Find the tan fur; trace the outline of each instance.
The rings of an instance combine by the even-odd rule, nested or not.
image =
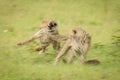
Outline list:
[[[86,31],[81,28],[77,28],[73,29],[70,33],[69,37],[62,49],[60,51],[55,59],[54,65],[55,64],[57,64],[61,57],[66,53],[67,53],[67,59],[63,60],[66,61],[68,63],[69,63],[73,60],[73,56],[74,57],[77,55],[81,55],[81,62],[84,63],[86,59],[86,56],[87,52],[89,49],[91,41],[91,37],[90,36]],[[66,52],[70,51],[69,52],[69,53]]]
[[[52,44],[54,49],[57,50],[59,50],[60,46],[60,42],[58,42],[54,39],[52,38],[56,38],[54,37],[59,35],[59,33],[56,27],[56,26],[51,27],[51,29],[48,27],[52,25],[49,24],[52,23],[54,24],[56,22],[49,20],[44,20],[43,22],[42,20],[42,25],[39,31],[37,32],[31,37],[24,41],[17,43],[17,45],[23,45],[32,41],[37,38],[41,39],[40,40],[41,46],[37,47],[36,50],[41,52],[39,53],[42,54],[44,53],[47,46],[49,46],[49,44]]]

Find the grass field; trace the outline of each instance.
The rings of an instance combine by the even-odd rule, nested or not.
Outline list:
[[[120,46],[118,45],[113,45],[112,42],[116,42],[116,41],[112,39],[114,35],[120,38],[120,1],[118,0],[0,0],[0,80],[120,80]],[[79,63],[79,59],[77,57],[72,64],[66,64],[61,61],[57,66],[53,65],[53,61],[56,55],[55,52],[51,46],[50,45],[47,49],[47,54],[45,55],[39,55],[38,52],[33,51],[35,47],[39,45],[39,40],[34,41],[29,44],[20,47],[16,45],[16,43],[30,37],[32,35],[37,31],[38,31],[40,26],[43,19],[53,19],[58,22],[58,28],[61,34],[68,34],[70,30],[74,28],[75,27],[80,26],[90,33],[92,37],[92,45],[90,51],[88,52],[87,59],[97,59],[101,61],[102,62],[98,65],[83,65]],[[119,45],[120,39],[117,39],[118,43]]]

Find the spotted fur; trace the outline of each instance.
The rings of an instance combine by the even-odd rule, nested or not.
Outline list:
[[[56,38],[54,37],[59,35],[59,33],[56,27],[57,25],[57,23],[55,21],[51,20],[45,20],[41,22],[43,23],[42,24],[40,30],[33,35],[33,36],[26,40],[21,42],[17,43],[17,45],[23,45],[28,43],[32,41],[37,38],[41,39],[40,40],[41,45],[36,48],[37,51],[41,51],[38,53],[43,54],[45,51],[46,47],[50,46],[49,45],[49,44],[53,44],[53,48],[56,50],[59,50],[60,46],[60,42],[58,42],[54,39],[52,38]]]
[[[90,33],[88,33],[84,30],[81,28],[76,28],[74,29],[70,32],[70,33],[69,37],[62,49],[60,51],[55,59],[54,65],[55,64],[57,64],[61,57],[66,53],[67,53],[66,58],[64,61],[68,63],[72,62],[73,58],[74,57],[78,55],[81,55],[81,62],[84,63],[86,58],[87,50],[88,52],[91,42],[91,36],[88,34]]]

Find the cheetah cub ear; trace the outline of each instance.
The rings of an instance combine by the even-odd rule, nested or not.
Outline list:
[[[74,35],[75,34],[78,32],[76,30],[72,30]]]
[[[74,37],[77,33],[77,31],[76,30],[72,30],[72,32],[70,32],[70,37]]]
[[[43,20],[42,23],[41,27],[47,27],[49,22],[48,20]]]

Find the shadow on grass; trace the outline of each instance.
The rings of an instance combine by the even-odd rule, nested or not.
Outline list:
[[[112,44],[108,44],[104,45],[100,43],[97,43],[93,44],[93,45],[90,52],[96,54],[95,57],[99,57],[97,58],[100,59],[102,62],[103,60],[103,64],[104,63],[107,64],[105,63],[112,64],[116,64],[114,63],[119,64],[120,62],[120,54],[119,56],[120,50],[120,46],[117,46]]]

